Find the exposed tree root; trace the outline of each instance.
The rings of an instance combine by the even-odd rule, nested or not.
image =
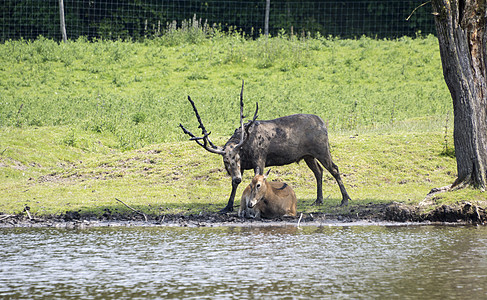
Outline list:
[[[431,189],[431,190],[426,196],[418,205],[421,207],[421,206],[425,206],[434,205],[434,197],[438,194],[446,192],[455,191],[468,187],[474,187],[476,186],[472,180],[470,176],[469,177],[462,179],[457,178],[453,184],[447,186],[436,188]],[[485,190],[482,188],[480,188],[481,191]]]
[[[418,204],[420,207],[434,205],[434,196],[436,196],[438,194],[446,192],[453,190],[453,185],[450,185],[446,186],[438,188],[433,188],[419,204]]]

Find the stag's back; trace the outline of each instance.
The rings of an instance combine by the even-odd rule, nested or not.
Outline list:
[[[319,117],[315,115],[303,114],[296,114],[271,120],[261,121],[256,121],[249,129],[249,137],[241,152],[242,162],[245,169],[252,169],[257,159],[261,158],[265,159],[265,166],[274,166],[285,165],[299,160],[306,156],[320,157],[322,155],[329,152],[328,136],[326,126],[323,120]],[[233,136],[238,137],[238,133]]]

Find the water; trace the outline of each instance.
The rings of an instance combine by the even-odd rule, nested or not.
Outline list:
[[[80,230],[44,228],[0,228],[0,299],[67,299],[71,298],[88,299],[255,299],[259,298],[314,299],[487,299],[487,227],[446,227],[424,226],[399,227],[377,226],[329,226],[323,227],[226,227],[204,228],[144,227],[93,228]]]

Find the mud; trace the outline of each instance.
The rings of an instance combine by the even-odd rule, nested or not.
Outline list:
[[[298,213],[296,217],[284,217],[273,219],[265,219],[259,220],[239,218],[235,212],[226,214],[212,213],[188,214],[142,215],[136,212],[120,213],[113,213],[107,210],[103,215],[99,216],[70,211],[57,215],[37,217],[23,213],[13,215],[0,215],[0,227],[48,227],[81,228],[100,226],[169,226],[192,227],[215,226],[310,226],[355,224],[360,225],[374,224],[383,225],[422,224],[478,224],[483,225],[487,224],[487,217],[486,208],[478,206],[468,202],[464,202],[453,206],[441,205],[430,211],[426,211],[418,206],[412,206],[394,202],[387,204],[369,204],[352,206],[347,213],[336,214],[316,213]]]
[[[464,202],[455,206],[443,205],[439,206],[429,212],[425,212],[419,207],[406,205],[398,203],[394,203],[387,206],[385,210],[385,220],[404,222],[402,221],[422,222],[426,221],[435,222],[461,223],[474,224],[485,224],[487,220],[486,212],[486,208],[475,205],[469,202]]]

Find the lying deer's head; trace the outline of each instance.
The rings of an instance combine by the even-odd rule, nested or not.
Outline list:
[[[181,124],[180,125],[184,133],[188,134],[191,138],[189,140],[193,140],[209,152],[222,155],[226,171],[232,178],[233,184],[238,184],[242,181],[241,168],[240,151],[242,146],[248,138],[248,131],[257,118],[258,104],[256,106],[256,110],[253,118],[249,123],[244,126],[243,105],[243,93],[244,83],[242,80],[242,87],[240,95],[240,129],[236,131],[236,133],[240,130],[240,139],[237,142],[231,139],[226,143],[225,147],[220,147],[216,146],[210,141],[209,136],[211,132],[208,132],[204,126],[194,103],[188,95],[189,102],[191,103],[196,116],[202,130],[202,137],[197,137],[189,131]]]
[[[248,208],[252,208],[259,203],[263,199],[266,194],[267,190],[267,186],[266,179],[269,174],[270,170],[270,168],[265,175],[255,175],[250,185],[251,190],[249,199],[247,203]]]

